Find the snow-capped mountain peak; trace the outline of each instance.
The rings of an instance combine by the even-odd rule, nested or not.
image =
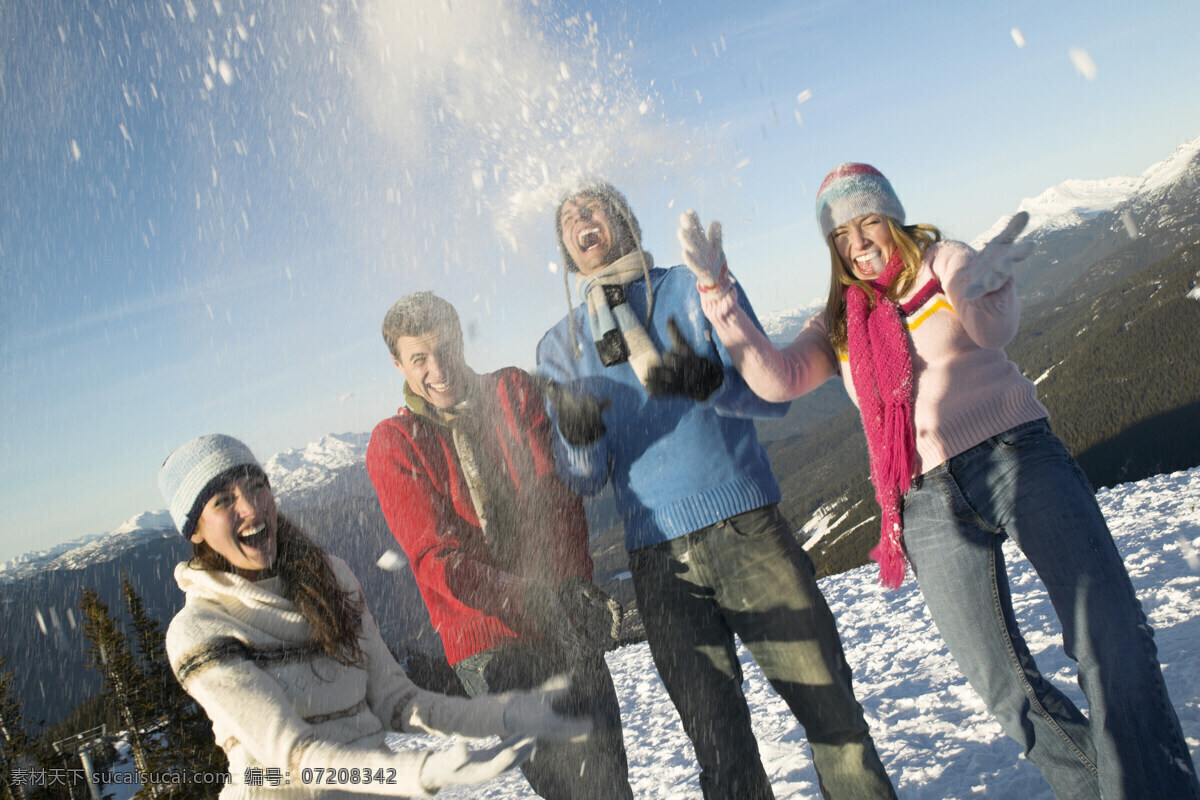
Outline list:
[[[368,442],[370,437],[369,433],[328,434],[302,448],[286,450],[269,458],[263,465],[276,496],[313,487],[322,483],[331,477],[335,471],[364,461]]]
[[[1016,210],[1029,212],[1030,219],[1022,238],[1039,231],[1053,230],[1077,224],[1083,219],[1092,217],[1111,209],[1137,195],[1146,194],[1169,185],[1178,179],[1200,152],[1200,137],[1180,144],[1166,159],[1153,165],[1138,176],[1123,176],[1093,180],[1071,179],[1049,188],[1035,197],[1023,199]],[[1005,215],[969,244],[978,250],[1003,230],[1009,218]]]
[[[45,550],[28,552],[0,566],[0,581],[18,580],[40,570],[70,569],[113,558],[126,549],[148,539],[178,535],[168,510],[162,509],[138,513],[111,531],[98,534],[89,534]],[[340,469],[364,462],[370,433],[328,434],[300,449],[287,450],[270,457],[263,465],[278,501],[290,494],[318,487],[332,479]]]
[[[768,338],[775,344],[785,344],[791,342],[809,317],[824,308],[826,300],[822,298],[813,300],[807,304],[793,309],[760,314],[758,318]]]
[[[168,511],[164,509],[156,511],[148,511],[137,514],[111,532],[113,534],[126,534],[141,530],[174,530],[174,523]]]

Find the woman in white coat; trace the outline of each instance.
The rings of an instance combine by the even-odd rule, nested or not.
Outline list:
[[[176,677],[212,720],[215,738],[229,758],[230,781],[221,798],[331,798],[347,796],[429,797],[447,785],[480,783],[522,762],[533,753],[536,737],[574,738],[590,731],[587,720],[561,716],[552,707],[562,694],[559,689],[462,699],[422,690],[412,683],[384,645],[355,577],[344,562],[325,553],[277,511],[268,480],[249,449],[235,438],[218,434],[193,439],[170,455],[159,472],[159,483],[177,527],[194,545],[194,556],[174,571],[187,602],[168,627],[167,652]],[[461,744],[444,750],[418,749],[393,753],[383,741],[388,731],[503,737],[501,744],[471,751]]]

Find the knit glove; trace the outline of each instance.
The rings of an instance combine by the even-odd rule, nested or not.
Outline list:
[[[545,584],[530,580],[526,585],[523,595],[526,616],[533,626],[549,640],[555,642],[569,659],[578,660],[591,652],[592,648],[586,637],[577,630],[557,593]]]
[[[612,402],[607,398],[599,399],[590,395],[573,392],[558,382],[540,375],[534,375],[534,380],[540,391],[554,407],[558,418],[558,427],[564,439],[571,445],[576,447],[590,445],[606,433],[606,429],[602,415]]]
[[[687,397],[698,402],[706,401],[722,384],[724,376],[721,366],[699,355],[694,351],[680,332],[674,317],[669,317],[667,322],[668,332],[673,344],[673,350],[662,354],[662,363],[650,369],[646,382],[646,389],[650,395],[671,395]]]
[[[579,576],[570,576],[558,586],[558,595],[563,605],[579,631],[583,634],[595,650],[602,653],[612,649],[619,639],[623,612],[622,605],[610,597],[591,581]]]
[[[680,216],[678,237],[682,246],[684,263],[695,275],[701,291],[712,290],[727,274],[727,264],[722,245],[722,228],[718,221],[711,221],[706,236],[697,213],[691,209]]]
[[[1011,277],[1014,265],[1028,257],[1035,246],[1029,240],[1020,244],[1015,244],[1016,239],[1028,223],[1029,216],[1027,212],[1019,211],[1009,222],[1003,231],[986,245],[975,260],[971,268],[971,282],[962,293],[965,300],[973,300],[1001,288]]]
[[[496,746],[471,751],[461,742],[446,750],[432,752],[426,758],[420,769],[419,778],[421,785],[431,792],[436,792],[446,786],[482,783],[527,760],[536,750],[536,739],[526,735],[517,735],[506,739]]]

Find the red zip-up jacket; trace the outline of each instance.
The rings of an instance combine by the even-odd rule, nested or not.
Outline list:
[[[490,486],[491,506],[510,504],[489,518],[486,540],[456,452],[450,427],[406,408],[375,426],[368,448],[366,466],[390,529],[407,556],[435,629],[439,632],[450,665],[509,640],[540,637],[525,612],[522,597],[527,581],[541,581],[553,588],[570,575],[590,579],[593,567],[582,500],[558,479],[553,458],[550,422],[542,396],[525,372],[513,367],[480,376],[472,397],[481,433],[471,438],[478,460],[489,459],[502,484]]]

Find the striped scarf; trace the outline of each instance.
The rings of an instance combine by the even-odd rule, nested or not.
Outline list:
[[[586,301],[593,340],[602,363],[608,367],[628,360],[644,386],[650,369],[661,364],[661,357],[644,328],[627,303],[625,286],[644,276],[654,264],[650,254],[635,250],[597,271],[577,278],[577,290]]]
[[[904,580],[906,569],[901,508],[901,498],[911,485],[915,448],[912,405],[913,373],[907,333],[897,305],[886,297],[885,292],[905,267],[898,248],[893,254],[880,279],[869,284],[874,296],[874,308],[865,288],[855,285],[847,290],[847,344],[850,368],[868,445],[871,475],[882,516],[880,541],[869,555],[880,564],[880,580],[887,588],[898,588]]]

